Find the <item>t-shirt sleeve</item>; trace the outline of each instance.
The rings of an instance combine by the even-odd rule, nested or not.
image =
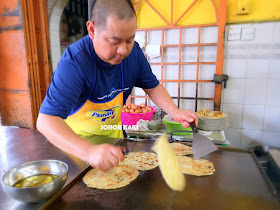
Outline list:
[[[136,47],[137,45],[139,64],[140,69],[139,73],[135,86],[141,88],[146,89],[150,89],[156,87],[159,83],[158,79],[156,77],[153,73],[149,63],[148,62],[137,42]]]
[[[53,76],[45,98],[42,104],[40,109],[40,113],[46,114],[54,116],[58,116],[64,119],[69,115],[73,106],[78,103],[80,95],[82,94],[84,85],[84,77],[81,71],[79,71],[79,66],[70,60],[63,58],[65,59],[61,59]]]

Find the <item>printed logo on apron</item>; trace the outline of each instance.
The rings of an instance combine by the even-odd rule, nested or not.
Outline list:
[[[87,115],[88,118],[93,120],[97,122],[107,122],[113,120],[118,114],[120,110],[121,106],[119,105],[116,106],[109,109],[103,110],[93,110],[87,111],[86,115]]]

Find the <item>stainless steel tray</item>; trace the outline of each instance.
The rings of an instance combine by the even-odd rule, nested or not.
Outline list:
[[[280,205],[273,195],[273,191],[266,177],[251,150],[223,147],[219,147],[219,150],[204,157],[204,158],[213,162],[216,170],[213,176],[198,177],[185,175],[187,186],[183,192],[176,192],[171,190],[164,181],[158,167],[152,170],[141,172],[139,176],[134,182],[123,188],[115,190],[102,190],[89,188],[83,183],[82,178],[86,171],[81,174],[60,193],[47,202],[42,208],[45,209],[139,209],[279,209]],[[144,151],[151,152],[151,147],[155,141],[127,141],[127,145],[130,151]],[[122,144],[121,140],[118,144]]]

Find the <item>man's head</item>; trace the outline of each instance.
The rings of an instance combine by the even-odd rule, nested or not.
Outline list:
[[[94,47],[97,54],[102,60],[112,65],[120,64],[122,60],[129,55],[133,47],[134,42],[134,38],[136,30],[136,18],[134,10],[130,0],[96,0],[93,6],[92,11],[91,20],[87,22],[87,27],[89,35],[93,42]]]

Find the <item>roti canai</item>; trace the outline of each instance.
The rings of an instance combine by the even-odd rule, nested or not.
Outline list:
[[[214,172],[215,171],[213,163],[207,160],[201,159],[197,159],[196,161],[193,157],[181,156],[176,156],[177,159],[179,163],[182,173],[191,175],[200,176],[212,175]]]
[[[124,165],[117,165],[109,171],[108,172],[104,172],[100,170],[96,169],[93,169],[87,172],[87,173],[83,178],[84,183],[86,183],[88,187],[90,187],[100,189],[114,189],[123,187],[127,185],[138,177],[139,173],[139,171],[135,168]]]
[[[118,164],[122,165],[126,165],[132,167],[134,167],[141,171],[150,170],[158,166],[158,162],[157,155],[153,153],[145,152],[129,152],[126,156],[125,154],[125,159],[121,162]]]
[[[180,143],[170,143],[170,147],[171,146],[173,151],[176,156],[185,155],[193,154],[192,147],[190,147]],[[155,152],[157,153],[156,145],[154,145],[151,149]]]
[[[183,191],[185,187],[185,178],[182,172],[181,172],[179,164],[173,151],[169,143],[168,142],[166,134],[164,134],[156,140],[155,145],[157,149],[160,170],[164,179],[169,187],[174,190],[179,191]]]

